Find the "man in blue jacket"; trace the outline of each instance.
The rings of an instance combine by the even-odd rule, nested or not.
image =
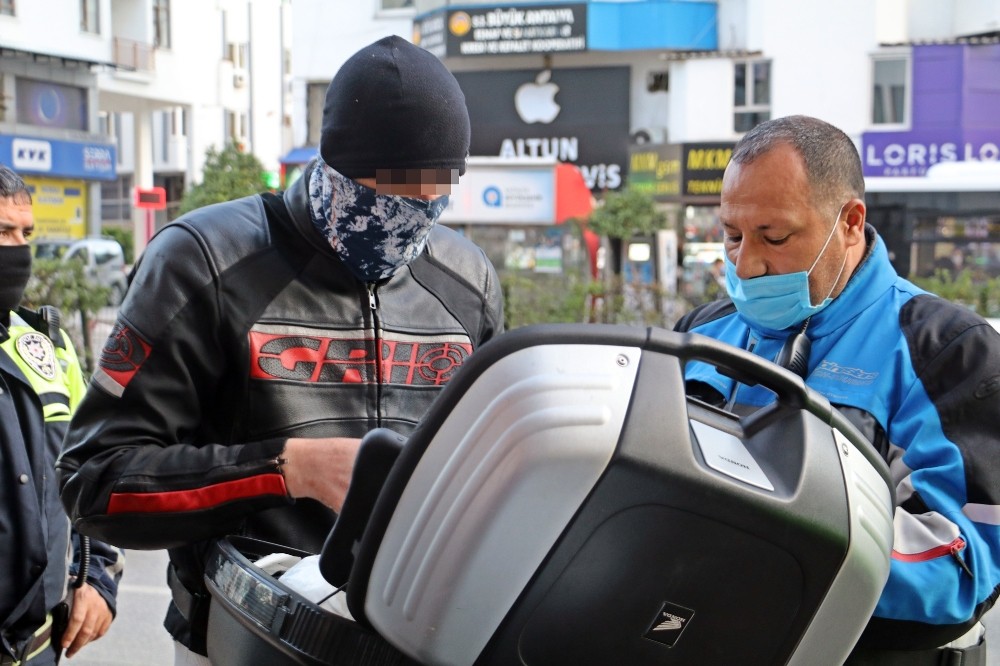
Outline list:
[[[31,251],[27,241],[34,228],[30,194],[21,178],[7,168],[0,165],[0,453],[3,497],[0,509],[0,665],[44,666],[57,663],[62,648],[69,658],[90,641],[102,637],[113,619],[117,586],[122,570],[122,552],[105,544],[72,534],[58,495],[54,466],[73,410],[82,397],[85,388],[79,363],[69,338],[49,319],[18,306],[31,271]]]
[[[976,313],[923,291],[894,273],[883,240],[865,220],[864,181],[858,152],[848,136],[828,123],[811,117],[793,116],[766,121],[749,132],[737,143],[723,181],[720,216],[725,236],[727,299],[701,306],[684,317],[675,328],[717,338],[792,369],[839,408],[872,441],[888,463],[897,496],[890,575],[874,613],[848,664],[985,664],[984,628],[980,621],[1000,591],[1000,335]],[[742,385],[699,362],[685,370],[690,393],[743,414],[774,400],[762,387]]]

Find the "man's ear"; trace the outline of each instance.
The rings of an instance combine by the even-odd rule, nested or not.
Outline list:
[[[854,198],[849,201],[844,207],[844,218],[847,225],[847,231],[845,235],[848,245],[864,244],[865,238],[866,205],[862,199]]]

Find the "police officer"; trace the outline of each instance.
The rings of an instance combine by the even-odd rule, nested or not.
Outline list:
[[[0,534],[0,666],[22,664],[42,666],[58,662],[62,648],[68,657],[106,632],[113,618],[117,588],[124,561],[120,550],[72,533],[59,499],[54,467],[71,414],[85,389],[79,362],[69,338],[58,327],[56,310],[46,308],[41,314],[18,307],[31,271],[31,253],[27,240],[34,228],[30,193],[21,178],[0,164],[0,462]]]

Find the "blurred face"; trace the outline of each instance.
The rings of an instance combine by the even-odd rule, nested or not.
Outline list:
[[[0,198],[0,246],[7,246],[26,245],[34,230],[34,225],[31,205],[27,203],[21,204],[15,203],[11,198]]]
[[[839,294],[864,255],[864,203],[859,199],[846,200],[838,216],[837,210],[817,210],[811,202],[809,185],[802,160],[792,146],[783,143],[749,164],[729,163],[723,179],[720,214],[727,257],[736,267],[738,277],[742,279],[807,271],[816,263],[809,275],[810,295],[814,304]]]
[[[376,190],[377,194],[399,196],[430,201],[450,194],[453,185],[458,184],[458,169],[377,169],[375,178],[362,178],[354,179],[360,184]]]

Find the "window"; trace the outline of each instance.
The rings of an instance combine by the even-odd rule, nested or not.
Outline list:
[[[734,131],[741,133],[746,132],[762,122],[770,119],[770,61],[762,60],[760,61],[746,61],[734,63],[735,70],[734,103]]]
[[[171,48],[170,18],[170,0],[153,0],[154,41],[154,45],[158,48]]]
[[[307,89],[307,111],[308,115],[307,122],[308,131],[307,140],[307,145],[319,146],[321,135],[322,117],[324,106],[326,91],[329,84],[310,83]]]
[[[175,107],[169,112],[170,133],[174,136],[186,137],[186,127],[187,121],[186,116],[187,112],[184,107]]]
[[[872,114],[872,124],[877,125],[901,125],[907,123],[907,104],[908,58],[897,56],[891,57],[876,57],[873,61],[872,75],[873,81]]]
[[[4,15],[15,16],[15,0],[0,0],[0,15]]]
[[[381,10],[387,10],[409,8],[414,6],[413,0],[381,0],[380,4]]]
[[[102,222],[118,222],[130,220],[132,213],[131,207],[132,175],[121,175],[117,180],[109,182],[105,181],[101,183],[101,212]]]
[[[99,21],[100,13],[100,0],[80,0],[80,28],[82,32],[100,34],[100,25]]]
[[[246,140],[248,133],[249,121],[248,114],[231,111],[225,111],[224,122],[224,133],[228,140],[240,145]]]
[[[235,141],[238,121],[236,112],[226,110],[228,111],[224,111],[224,125],[223,132],[225,137],[229,140]]]
[[[122,122],[121,113],[113,112],[103,112],[99,112],[98,121],[99,125],[98,130],[99,133],[109,137],[113,137],[115,144],[118,148],[117,155],[118,164],[121,165],[122,161],[122,131],[121,124]]]
[[[669,91],[669,71],[651,71],[647,73],[646,80],[647,92]]]
[[[161,118],[161,143],[160,147],[161,151],[161,158],[163,162],[169,161],[170,151],[170,140],[172,132],[173,116],[173,111],[163,111]]]

